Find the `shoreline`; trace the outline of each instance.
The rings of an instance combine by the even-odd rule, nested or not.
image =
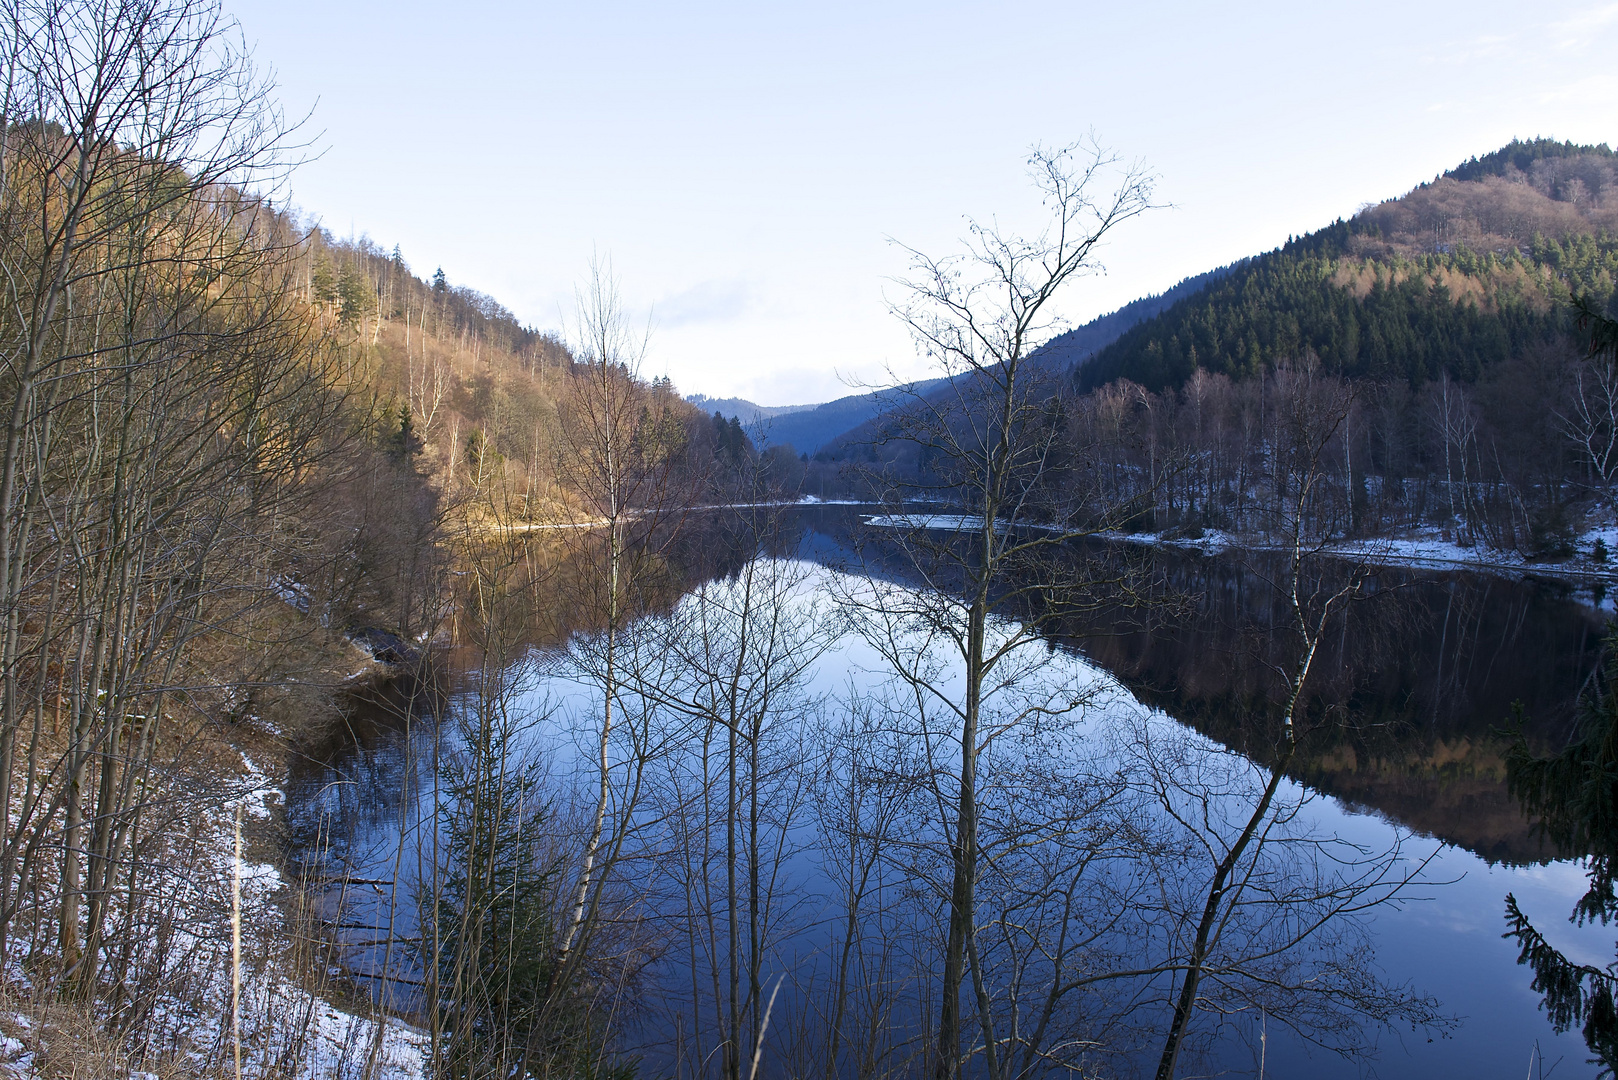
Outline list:
[[[1374,566],[1436,570],[1463,570],[1511,578],[1543,578],[1596,586],[1618,585],[1618,554],[1608,563],[1576,555],[1564,561],[1532,561],[1517,552],[1486,547],[1463,546],[1435,535],[1417,535],[1318,542],[1307,550],[1311,555]],[[1114,543],[1173,548],[1210,555],[1233,551],[1284,553],[1288,546],[1257,537],[1208,529],[1196,537],[1156,532],[1127,533],[1116,529],[1072,535]],[[919,515],[879,514],[866,517],[867,526],[957,530],[976,527],[982,520],[974,515],[948,512]],[[1599,540],[1610,551],[1618,552],[1618,528],[1593,529],[1575,539],[1575,550],[1593,550]],[[1029,523],[1022,527],[1049,532],[1061,532],[1057,526]]]
[[[1533,562],[1516,552],[1480,547],[1466,548],[1449,541],[1426,537],[1329,542],[1311,549],[1311,554],[1346,562],[1357,561],[1371,566],[1436,570],[1462,570],[1518,579],[1532,578],[1555,579],[1578,585],[1618,585],[1618,563],[1601,564],[1582,558],[1559,562]],[[1102,533],[1108,541],[1200,551],[1210,555],[1229,551],[1284,552],[1285,546],[1252,538],[1210,530],[1201,538],[1177,537],[1154,533]],[[1594,533],[1581,539],[1587,547],[1605,533]]]

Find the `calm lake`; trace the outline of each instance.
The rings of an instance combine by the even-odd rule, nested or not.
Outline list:
[[[1587,883],[1578,866],[1543,848],[1504,789],[1501,730],[1518,722],[1541,753],[1561,748],[1572,732],[1575,697],[1594,671],[1606,620],[1603,597],[1553,581],[1513,580],[1484,574],[1383,569],[1375,573],[1317,656],[1308,708],[1316,728],[1289,770],[1299,827],[1379,853],[1398,844],[1408,864],[1427,860],[1417,885],[1362,916],[1384,980],[1433,995],[1456,1024],[1446,1033],[1380,1030],[1375,1061],[1351,1063],[1322,1050],[1265,1012],[1235,1012],[1203,1026],[1203,1056],[1182,1063],[1181,1075],[1441,1076],[1594,1075],[1578,1033],[1553,1033],[1503,931],[1507,893],[1574,960],[1605,967],[1613,959],[1614,931],[1571,926],[1566,919]],[[1287,611],[1274,586],[1282,569],[1266,556],[1140,549],[1156,602],[1144,608],[1097,607],[1050,627],[1032,680],[1087,680],[1095,689],[1085,709],[1141,725],[1189,730],[1213,758],[1221,747],[1263,755],[1261,734],[1274,719]],[[317,853],[327,873],[365,881],[391,880],[403,836],[416,838],[432,804],[429,764],[455,734],[435,727],[405,687],[393,686],[354,706],[348,728],[294,761],[288,803],[295,858]],[[824,857],[825,817],[812,787],[773,790],[784,823],[772,881],[781,905],[768,975],[792,973],[794,987],[810,987],[825,971],[836,940],[835,862]],[[858,597],[866,573],[886,587],[909,587],[855,506],[794,510],[789,537],[773,544],[772,557],[797,566],[789,590],[812,619],[833,619],[836,592]],[[571,784],[583,758],[572,717],[596,709],[588,685],[557,660],[557,642],[541,642],[513,671],[516,708],[532,717],[528,735],[559,785]],[[641,1030],[644,1075],[696,1073],[688,1031],[705,991],[691,988],[704,948],[671,930],[647,975]],[[879,697],[881,657],[849,630],[820,643],[799,689],[795,731],[830,731],[852,713],[851,699]],[[349,967],[360,983],[384,961],[363,927],[414,926],[409,900],[370,884],[345,893]],[[689,585],[723,589],[753,555],[749,545],[701,543],[687,555]],[[812,993],[787,990],[778,1003],[779,1038],[812,1023]],[[667,898],[694,879],[669,867],[641,867],[646,896]],[[912,895],[885,908],[900,936],[915,933],[931,899]],[[926,974],[919,971],[890,1022],[905,1030],[907,1008],[924,1010]],[[1113,1070],[1146,1069],[1144,1055],[1108,1062]]]

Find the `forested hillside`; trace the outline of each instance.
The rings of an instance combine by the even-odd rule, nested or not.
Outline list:
[[[413,272],[397,247],[388,253],[367,238],[340,242],[318,228],[305,230],[297,262],[299,298],[317,312],[324,330],[340,341],[347,365],[364,375],[376,414],[379,443],[446,494],[488,484],[496,477],[513,492],[518,516],[530,521],[551,520],[576,510],[558,474],[558,456],[565,453],[563,414],[578,395],[578,384],[598,362],[587,341],[578,354],[556,335],[525,326],[492,297],[452,284],[441,268],[425,280]],[[699,408],[682,400],[668,381],[635,379],[630,358],[618,360],[624,374],[642,389],[631,424],[677,426],[692,483],[709,495],[723,487],[726,468],[757,456],[750,440],[736,446]]]
[[[1172,290],[1166,305],[1091,351],[1070,348],[1089,328],[1063,335],[1032,355],[1026,377],[1048,382],[1048,413],[1070,460],[1108,461],[1101,475],[1114,503],[1138,500],[1137,530],[1218,529],[1257,538],[1270,532],[1303,448],[1309,447],[1335,510],[1310,525],[1321,538],[1390,537],[1428,529],[1437,538],[1539,558],[1571,558],[1579,535],[1612,520],[1618,508],[1618,382],[1604,363],[1590,363],[1573,296],[1587,297],[1597,311],[1612,304],[1618,272],[1618,167],[1610,150],[1542,140],[1511,145],[1327,228]],[[841,437],[808,471],[814,494],[857,493],[883,476],[906,476],[948,490],[927,449],[899,436],[908,420],[897,410]],[[1067,344],[1072,366],[1060,371],[1037,361]],[[932,392],[932,402],[975,392],[962,384]],[[925,413],[930,405],[912,399],[909,412]]]
[[[1395,198],[1251,260],[1126,333],[1075,374],[1082,390],[1122,377],[1152,390],[1181,385],[1196,369],[1241,378],[1312,351],[1328,372],[1357,378],[1402,379],[1414,387],[1442,374],[1470,383],[1507,358],[1566,334],[1572,325],[1568,297],[1587,293],[1603,306],[1611,300],[1618,264],[1618,190],[1611,150],[1543,141],[1513,144]]]
[[[0,442],[0,801],[9,811],[0,839],[0,1030],[19,1032],[12,1005],[34,1002],[36,1069],[43,1074],[126,1075],[133,1067],[213,1071],[244,970],[249,992],[236,1011],[250,1075],[320,1075],[313,994],[338,995],[317,952],[326,933],[257,866],[258,884],[241,882],[242,841],[261,863],[281,859],[268,796],[285,761],[343,722],[341,699],[380,664],[415,664],[435,646],[490,649],[472,618],[496,597],[521,599],[501,631],[531,641],[535,623],[612,624],[661,584],[618,557],[674,510],[759,484],[765,462],[744,436],[683,402],[668,383],[640,380],[611,281],[594,278],[574,344],[531,330],[486,295],[412,273],[401,254],[360,239],[340,243],[267,197],[297,155],[296,141],[217,4],[180,1],[106,8],[88,3],[14,8],[0,101],[0,385],[7,434]],[[563,590],[558,565],[588,565],[601,549],[615,562],[604,599],[586,572]],[[669,561],[654,542],[643,562],[660,571]],[[530,587],[543,577],[554,589],[542,606]],[[533,537],[561,537],[543,557]],[[410,677],[432,682],[426,661]]]

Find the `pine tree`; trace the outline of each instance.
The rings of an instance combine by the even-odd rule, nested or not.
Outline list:
[[[322,255],[315,258],[310,277],[311,298],[313,302],[324,305],[335,304],[339,296],[337,276],[333,273],[329,260]]]
[[[337,286],[337,296],[340,303],[340,320],[346,324],[354,323],[374,310],[375,294],[368,280],[352,264],[343,268]]]
[[[401,403],[396,411],[397,425],[387,440],[389,456],[396,462],[408,468],[413,468],[414,458],[422,452],[424,445],[419,433],[415,430],[412,411],[408,403]]]

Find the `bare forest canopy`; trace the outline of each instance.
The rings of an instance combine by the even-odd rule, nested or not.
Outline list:
[[[338,337],[351,365],[365,373],[377,420],[372,440],[446,495],[498,485],[515,500],[511,512],[531,523],[550,523],[583,512],[562,478],[558,462],[567,406],[576,384],[597,362],[586,347],[577,351],[556,334],[527,327],[494,299],[475,290],[450,284],[442,268],[425,281],[413,273],[398,248],[386,251],[366,237],[344,242],[317,228],[308,230],[299,260],[301,299],[319,312],[324,329]],[[681,399],[668,379],[642,380],[626,365],[623,370],[643,398],[630,421],[636,425],[674,425],[693,498],[704,503],[724,496],[760,462],[757,449],[745,435],[738,441],[723,418],[717,424],[705,411]]]

